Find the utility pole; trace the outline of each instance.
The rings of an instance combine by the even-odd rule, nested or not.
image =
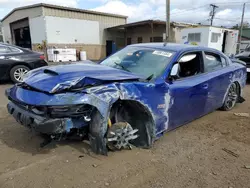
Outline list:
[[[167,42],[169,38],[170,34],[170,0],[166,0],[166,29],[165,42]]]
[[[211,27],[213,24],[213,20],[216,12],[215,11],[216,8],[220,8],[219,7],[213,4],[210,4],[211,8],[212,6],[212,11],[210,13],[211,19],[210,17],[211,25],[210,23]]]
[[[239,38],[239,42],[238,53],[240,50],[241,43],[242,37],[242,32],[244,20],[245,8],[246,3],[244,3],[243,6],[242,15],[241,22],[240,31]]]

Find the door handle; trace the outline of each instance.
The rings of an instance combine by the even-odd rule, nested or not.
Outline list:
[[[208,89],[208,84],[203,84],[202,87],[204,89]]]

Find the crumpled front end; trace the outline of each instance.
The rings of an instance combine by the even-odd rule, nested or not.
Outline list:
[[[140,103],[139,101],[140,93],[135,94],[128,93],[124,87],[123,88],[119,83],[113,84],[95,87],[76,92],[67,92],[54,94],[38,91],[31,88],[22,87],[22,85],[17,85],[5,92],[10,101],[8,105],[8,111],[19,123],[36,131],[47,135],[56,140],[60,140],[73,135],[83,139],[87,138],[90,142],[93,151],[98,154],[107,154],[107,140],[105,136],[108,130],[108,124],[112,106],[120,99],[128,99]],[[148,113],[149,119],[148,128],[145,128],[145,131],[149,132],[150,137],[144,138],[148,142],[144,145],[151,145],[153,141],[152,138],[155,133],[155,124],[150,110],[145,107],[144,111]],[[142,122],[143,128],[148,126]],[[133,87],[134,92],[139,91],[134,88]],[[146,119],[143,116],[142,119]]]

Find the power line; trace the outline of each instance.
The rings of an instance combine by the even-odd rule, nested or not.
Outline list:
[[[178,11],[174,13],[170,14],[172,15],[185,13],[190,11],[202,8],[206,7],[208,4],[201,6],[188,9],[182,11]]]
[[[237,22],[237,20],[233,20],[220,18],[215,18],[213,19],[222,20],[234,22]]]

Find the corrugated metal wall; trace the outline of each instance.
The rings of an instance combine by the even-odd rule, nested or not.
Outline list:
[[[94,14],[81,12],[77,12],[68,10],[64,10],[52,8],[44,7],[44,16],[48,16],[63,17],[75,19],[82,19],[86,20],[99,21],[100,23],[112,25],[110,27],[118,25],[121,25],[126,23],[126,18],[124,18],[112,16],[98,14]]]
[[[10,23],[20,20],[21,20],[25,18],[32,18],[37,17],[42,15],[42,7],[35,7],[37,8],[32,8],[21,10],[16,11],[3,21],[2,26],[3,26],[4,40],[6,42],[12,43],[13,39],[12,40],[11,34]]]

